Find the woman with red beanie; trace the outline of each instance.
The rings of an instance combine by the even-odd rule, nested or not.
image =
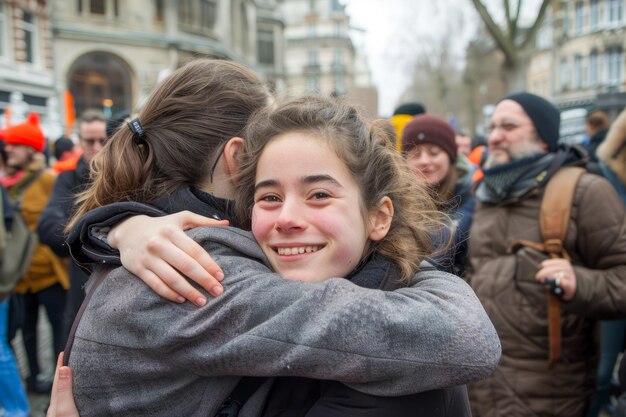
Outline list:
[[[28,391],[39,393],[50,392],[51,381],[45,381],[40,374],[37,349],[37,323],[40,306],[44,306],[52,327],[55,352],[60,352],[64,344],[62,329],[63,315],[66,293],[69,284],[66,261],[56,256],[48,246],[38,243],[27,272],[16,285],[12,299],[23,312],[23,320],[13,320],[12,327],[21,327],[24,344],[27,355],[30,374],[27,380]],[[39,124],[39,117],[37,113],[30,113],[26,121],[7,127],[4,132],[5,150],[7,154],[7,165],[8,175],[1,178],[2,185],[6,186],[12,206],[18,207],[29,228],[34,231],[40,216],[51,194],[56,177],[52,170],[46,169],[42,152],[45,147],[46,140]],[[16,329],[9,329],[9,337],[13,336]]]
[[[475,168],[464,155],[457,154],[454,129],[444,120],[429,114],[416,115],[404,128],[402,135],[402,152],[411,169],[420,179],[426,183],[439,208],[449,216],[451,221],[450,229],[442,231],[440,235],[433,237],[433,244],[439,247],[438,255],[432,260],[439,268],[459,275],[463,273],[467,254],[467,243],[474,205],[474,200],[471,194],[472,176]]]

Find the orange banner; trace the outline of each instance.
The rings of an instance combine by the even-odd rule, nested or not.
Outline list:
[[[75,117],[74,100],[72,95],[70,91],[66,89],[65,96],[65,114],[66,136],[69,137],[71,136],[73,127],[75,122]]]

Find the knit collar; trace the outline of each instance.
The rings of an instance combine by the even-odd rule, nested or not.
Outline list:
[[[181,187],[171,194],[161,197],[152,203],[154,206],[168,213],[173,213],[186,210],[208,217],[220,220],[229,220],[232,227],[237,225],[234,221],[235,217],[232,210],[233,206],[232,201],[219,198],[193,187]]]
[[[362,287],[382,290],[387,291],[393,290],[405,286],[398,279],[400,272],[397,266],[386,257],[378,253],[374,253],[362,259],[357,266],[346,278],[356,285]]]

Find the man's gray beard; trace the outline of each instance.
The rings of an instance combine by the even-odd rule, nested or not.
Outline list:
[[[499,155],[488,154],[484,167],[488,169],[513,162],[517,160],[537,155],[545,152],[541,144],[533,141],[534,142],[524,142],[503,150],[509,155],[509,160],[505,162],[501,162],[497,159]]]

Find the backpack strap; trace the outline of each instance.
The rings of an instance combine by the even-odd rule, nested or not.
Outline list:
[[[545,249],[551,258],[564,258],[571,261],[571,258],[565,249],[564,244],[565,239],[568,229],[572,205],[576,187],[581,176],[586,172],[584,168],[576,167],[566,167],[561,169],[551,178],[546,187],[541,206],[540,217],[540,229]]]
[[[565,248],[564,242],[568,231],[572,205],[576,188],[580,178],[586,172],[584,168],[576,167],[562,167],[548,181],[545,188],[540,210],[539,225],[543,243],[521,240],[514,243],[513,249],[525,246],[547,253],[551,259],[562,258],[571,261],[571,257]],[[549,345],[549,368],[553,367],[560,359],[561,351],[561,300],[550,289],[546,289],[547,299]]]
[[[563,258],[571,261],[571,256],[567,253],[564,244],[569,225],[571,210],[575,192],[579,179],[585,172],[584,168],[572,167],[565,167],[556,172],[547,184],[542,201],[540,213],[540,230],[542,235],[544,250],[551,258]],[[560,358],[561,352],[561,300],[547,288],[547,300],[549,343],[549,368],[553,367]]]

